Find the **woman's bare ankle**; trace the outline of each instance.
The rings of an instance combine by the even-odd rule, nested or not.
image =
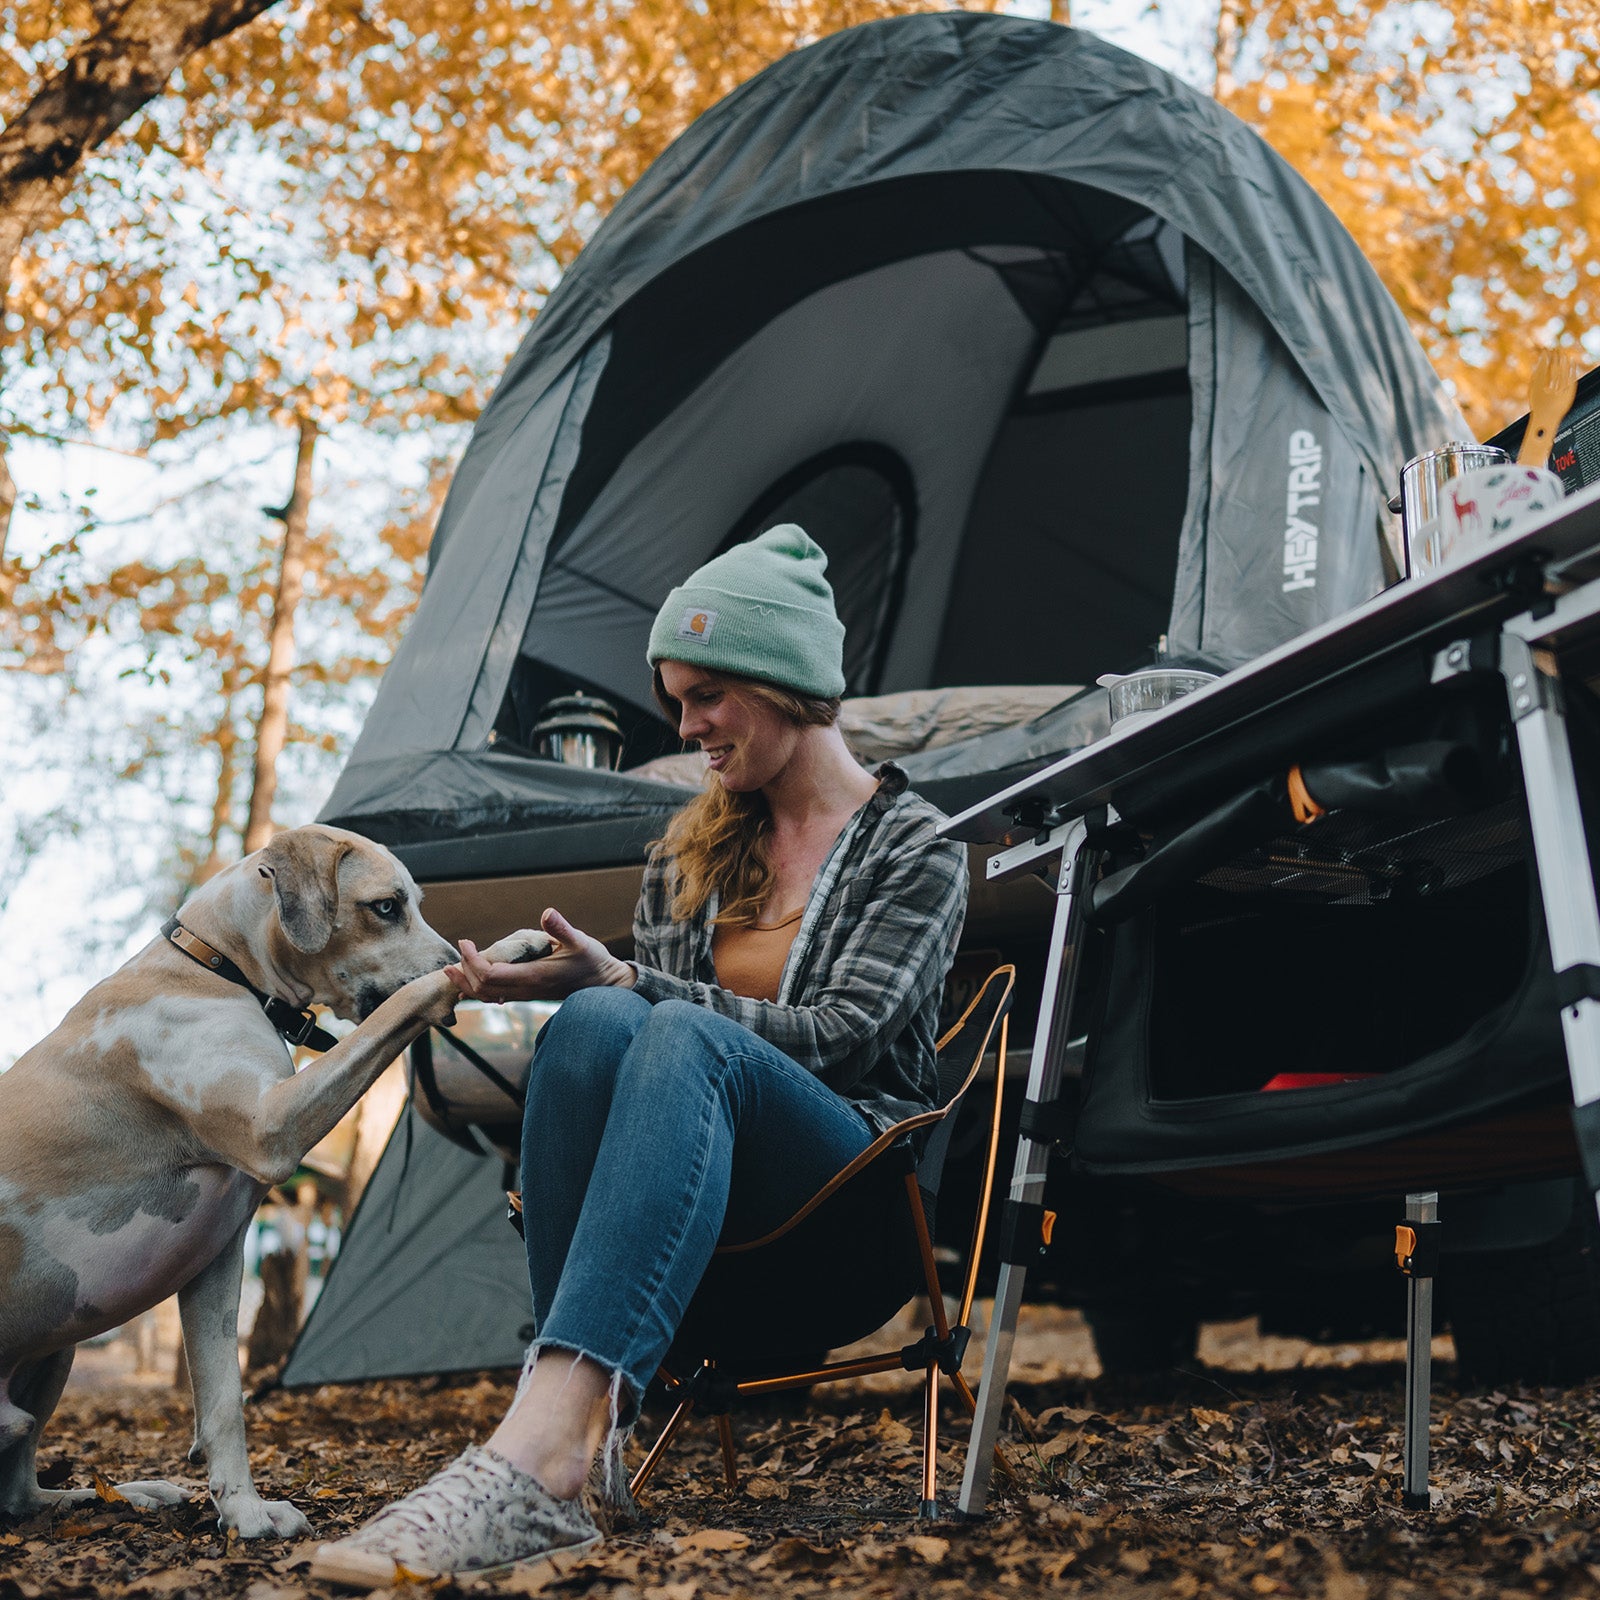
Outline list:
[[[591,1465],[605,1437],[610,1418],[611,1375],[588,1358],[552,1348],[540,1352],[517,1400],[488,1442],[488,1448],[537,1479],[550,1494],[561,1499],[574,1499],[581,1493]]]
[[[580,1494],[586,1481],[593,1452],[544,1440],[519,1436],[518,1430],[503,1424],[488,1441],[488,1448],[537,1480],[550,1494],[559,1499],[572,1500]]]

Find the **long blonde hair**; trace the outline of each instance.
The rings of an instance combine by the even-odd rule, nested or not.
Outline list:
[[[715,924],[739,927],[754,925],[770,893],[775,874],[766,854],[772,821],[766,798],[759,790],[730,794],[714,774],[708,772],[705,790],[673,817],[663,837],[652,846],[672,859],[675,875],[671,914],[675,920],[686,921],[704,909],[714,891],[719,899]],[[806,694],[753,678],[720,672],[707,672],[729,692],[765,701],[799,726],[832,726],[838,719],[841,699]],[[681,711],[681,703],[667,692],[659,666],[654,673],[654,695],[664,714],[677,727]]]

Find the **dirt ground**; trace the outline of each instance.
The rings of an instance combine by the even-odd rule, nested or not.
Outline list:
[[[1433,1441],[1436,1508],[1429,1514],[1399,1509],[1400,1351],[1396,1343],[1328,1348],[1257,1338],[1248,1324],[1209,1329],[1195,1367],[1136,1385],[1100,1379],[1083,1325],[1071,1313],[1028,1308],[1006,1444],[1016,1475],[981,1522],[917,1521],[918,1396],[901,1376],[739,1415],[742,1485],[725,1492],[712,1428],[692,1423],[647,1493],[647,1520],[579,1560],[431,1592],[654,1600],[723,1596],[792,1600],[835,1594],[945,1600],[970,1595],[1240,1596],[1401,1597],[1600,1595],[1600,1387],[1462,1393],[1453,1386],[1448,1339],[1437,1342]],[[324,1538],[345,1532],[488,1432],[510,1398],[511,1374],[269,1394],[249,1406],[252,1458],[264,1492],[296,1500]],[[223,1596],[254,1600],[303,1600],[338,1593],[303,1576],[311,1545],[225,1541],[198,1485],[188,1505],[142,1514],[110,1499],[0,1530],[0,1600],[39,1596]],[[133,1374],[124,1350],[88,1350],[40,1450],[49,1483],[87,1485],[138,1477],[188,1477],[189,1405],[162,1373]],[[948,1405],[941,1480],[948,1500],[958,1484],[965,1427]]]

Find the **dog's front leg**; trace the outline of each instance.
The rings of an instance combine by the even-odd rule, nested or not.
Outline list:
[[[246,1222],[214,1260],[178,1292],[181,1322],[191,1378],[195,1416],[195,1455],[203,1452],[208,1468],[209,1488],[219,1513],[219,1528],[236,1531],[242,1538],[299,1536],[311,1532],[305,1516],[288,1501],[263,1501],[254,1486],[248,1462],[238,1350],[238,1314]]]
[[[279,1081],[260,1096],[247,1121],[214,1125],[223,1138],[215,1147],[224,1158],[266,1184],[286,1181],[306,1152],[328,1134],[393,1060],[427,1027],[443,1023],[451,1014],[459,994],[448,977],[439,971],[413,980],[383,1002],[351,1033],[305,1069]]]
[[[460,996],[451,980],[441,970],[413,979],[384,1001],[359,1026],[303,1071],[288,1075],[245,1104],[236,1092],[211,1107],[202,1131],[210,1150],[219,1158],[267,1185],[287,1181],[305,1154],[332,1130],[392,1061],[427,1028],[447,1023]],[[548,936],[536,930],[523,930],[498,941],[483,953],[489,960],[518,961],[537,959],[551,947]]]

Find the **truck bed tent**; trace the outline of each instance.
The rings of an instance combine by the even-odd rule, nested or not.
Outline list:
[[[552,295],[478,422],[438,525],[424,597],[322,817],[397,845],[424,878],[632,862],[682,795],[620,774],[580,772],[519,755],[546,700],[582,687],[621,706],[632,766],[671,747],[650,698],[643,648],[653,614],[674,582],[719,550],[781,520],[799,520],[828,551],[848,634],[851,695],[955,684],[1076,684],[1147,662],[1160,634],[1173,652],[1237,664],[1370,597],[1392,576],[1383,505],[1408,457],[1468,432],[1377,276],[1323,202],[1251,130],[1202,94],[1087,33],[1044,23],[954,12],[856,27],[779,61],[698,120],[624,197]],[[1015,739],[940,752],[916,778],[934,800],[951,805],[1083,738],[1074,715]]]
[[[395,846],[423,881],[635,864],[684,790],[521,754],[546,700],[582,688],[620,707],[632,766],[675,747],[652,707],[643,651],[653,615],[674,583],[718,551],[779,521],[798,520],[826,549],[848,635],[849,693],[868,696],[949,685],[1077,685],[1145,663],[1162,633],[1173,653],[1235,665],[1370,598],[1393,575],[1384,502],[1408,457],[1469,433],[1372,268],[1325,205],[1252,131],[1205,96],[1089,33],[1011,18],[955,13],[875,22],[778,61],[697,121],[619,203],[550,298],[480,419],[441,516],[422,602],[322,817]],[[514,1359],[529,1309],[517,1241],[501,1220],[499,1161],[465,1155],[419,1124],[409,1165],[397,1134],[284,1377],[289,1384],[474,1368]],[[906,758],[917,787],[952,812],[1105,730],[1104,696],[1091,691],[1026,722]],[[464,1270],[472,1274],[472,1327],[456,1322]]]

